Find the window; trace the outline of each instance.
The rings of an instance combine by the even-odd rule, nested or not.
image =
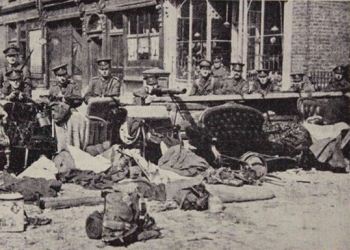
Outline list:
[[[90,18],[88,24],[88,33],[90,33],[101,32],[102,30],[102,23],[100,18],[99,15],[95,14],[93,14]]]
[[[113,32],[122,32],[123,30],[123,18],[121,13],[113,13],[110,17],[110,31]]]
[[[238,21],[238,4],[231,1],[213,1],[211,5],[211,14],[210,12],[212,22],[211,47],[211,59],[218,55],[223,58],[223,64],[227,67],[229,66],[231,61],[232,41],[232,29],[236,29],[235,25]]]
[[[248,12],[248,42],[247,69],[250,70],[265,68],[274,71],[282,72],[282,62],[283,56],[282,52],[283,34],[283,1],[266,1],[265,6],[261,6],[263,2],[257,1],[253,1]]]
[[[33,52],[33,53],[30,59],[30,69],[32,74],[35,75],[39,74],[39,76],[42,72],[42,46],[40,42],[41,37],[42,39],[42,34],[41,30],[31,30],[33,31],[29,31],[29,47]]]
[[[207,35],[206,31],[207,25],[207,5],[206,1],[196,0],[184,0],[178,8],[179,8],[180,17],[178,17],[178,24],[177,57],[177,79],[188,79],[196,77],[196,68],[200,60],[206,57],[207,49]],[[192,22],[192,27],[189,26]]]
[[[12,23],[8,25],[8,43],[11,43],[15,42],[16,44],[18,36],[17,29],[17,25],[16,23]]]
[[[133,12],[128,15],[129,24],[128,22],[128,61],[145,60],[159,60],[159,29],[158,14],[155,9],[146,9]]]

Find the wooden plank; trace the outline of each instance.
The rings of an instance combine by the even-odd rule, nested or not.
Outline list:
[[[292,92],[281,92],[277,93],[269,93],[263,98],[261,94],[244,94],[243,97],[239,95],[220,95],[198,96],[179,96],[179,102],[224,102],[244,100],[261,100],[266,99],[264,100],[283,99],[296,99],[300,97],[310,97],[310,93],[300,93],[300,94]],[[339,97],[345,95],[341,92],[314,92],[311,97]],[[154,102],[172,102],[171,97],[159,97],[154,99]],[[350,97],[350,93],[347,93],[346,96]]]
[[[92,197],[87,197],[67,198],[58,197],[54,198],[41,198],[38,205],[42,209],[49,209],[47,208],[54,209],[61,209],[73,207],[84,206],[92,206],[99,205],[104,203],[104,199],[100,196],[90,196]]]

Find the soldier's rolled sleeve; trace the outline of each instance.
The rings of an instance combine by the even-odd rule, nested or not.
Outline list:
[[[117,96],[119,97],[120,95],[121,86],[121,82],[118,80],[116,79],[112,80],[114,81],[114,88],[112,89],[112,93],[109,94]]]
[[[194,82],[189,92],[189,96],[193,96],[196,95],[198,88],[197,84],[195,83]]]
[[[89,99],[93,96],[93,81],[90,81],[88,86],[87,91],[84,96],[84,100],[86,104],[87,103]]]

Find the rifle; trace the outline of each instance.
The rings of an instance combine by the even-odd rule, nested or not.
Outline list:
[[[33,53],[34,49],[32,49],[29,54],[24,61],[20,69],[22,71],[25,66],[26,66],[28,62],[31,57],[32,53]]]
[[[155,88],[151,90],[150,95],[154,95],[159,96],[168,95],[172,96],[173,95],[185,94],[186,93],[186,89],[176,90],[178,89],[162,88]]]

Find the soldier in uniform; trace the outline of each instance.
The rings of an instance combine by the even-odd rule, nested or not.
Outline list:
[[[243,92],[248,94],[255,93],[262,93],[260,94],[265,95],[268,93],[275,91],[277,91],[275,84],[273,83],[269,77],[269,71],[265,69],[261,69],[263,70],[258,70],[257,79],[253,81],[249,82],[249,84],[245,86]]]
[[[13,69],[9,71],[7,71],[5,76],[7,80],[5,81],[1,90],[2,97],[10,101],[17,101],[24,102],[29,99],[31,98],[31,94],[25,86],[25,82],[24,84],[23,79],[22,70]]]
[[[91,97],[120,96],[121,82],[117,77],[111,75],[111,59],[109,58],[102,58],[98,60],[97,60],[99,76],[95,77],[92,78],[89,84],[87,92],[84,97],[85,98],[85,102],[88,102],[88,99]]]
[[[232,70],[230,76],[223,80],[222,86],[220,90],[216,93],[221,94],[237,94],[242,95],[244,89],[248,83],[244,78],[243,80],[242,73],[244,64],[239,62],[233,62],[235,63],[231,63],[232,67]]]
[[[344,76],[345,75],[345,71],[344,67],[340,66],[338,66],[333,69],[333,76],[328,85],[325,89],[327,91],[345,91],[350,90],[350,82],[347,81]]]
[[[157,73],[157,69],[151,69],[143,73],[146,86],[143,86],[139,89],[133,92],[134,98],[134,103],[138,105],[144,105],[149,104],[152,100],[151,94],[152,90],[159,87],[159,83],[158,80],[159,76]]]
[[[0,87],[2,87],[4,83],[7,79],[6,74],[6,72],[13,70],[21,70],[22,72],[22,81],[24,84],[24,89],[25,87],[27,93],[32,91],[31,75],[28,67],[19,63],[19,57],[18,59],[20,49],[16,46],[15,45],[11,45],[3,51],[5,55],[7,63],[4,68],[3,67],[0,71]]]
[[[293,73],[292,75],[291,73],[292,83],[290,89],[295,92],[300,92],[304,91],[307,92],[311,92],[315,91],[315,89],[312,83],[307,79],[306,78],[304,73]]]
[[[196,96],[205,95],[210,95],[215,93],[219,86],[218,87],[218,82],[215,81],[214,77],[212,77],[211,70],[211,64],[212,63],[207,60],[202,60],[199,65],[200,69],[199,76],[199,78],[195,80],[193,84],[189,93],[190,96],[193,96],[198,95]]]
[[[224,65],[223,66],[222,57],[219,55],[218,55],[214,57],[212,69],[212,73],[213,77],[218,79],[220,82],[223,78],[227,77],[228,73],[228,72]]]
[[[52,70],[56,76],[57,82],[52,85],[49,90],[49,98],[52,102],[61,98],[73,97],[74,96],[81,97],[81,90],[80,86],[71,79],[68,74],[67,69],[67,64],[63,64],[52,68]]]

